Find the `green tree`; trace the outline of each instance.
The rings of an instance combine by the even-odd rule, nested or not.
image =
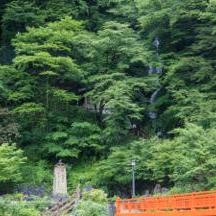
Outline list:
[[[6,109],[0,108],[0,144],[5,143],[12,143],[17,140],[20,136],[19,130],[19,126],[15,121],[14,116]]]
[[[23,155],[23,151],[19,149],[17,149],[15,145],[3,144],[0,147],[0,172],[1,170],[0,181],[1,183],[8,182],[18,182],[22,180],[22,177],[21,168],[25,161],[25,159]]]
[[[93,68],[89,67],[90,78],[86,81],[92,86],[92,90],[86,93],[86,96],[90,98],[91,103],[96,107],[97,117],[99,121],[104,127],[105,124],[105,133],[106,139],[109,143],[116,144],[121,143],[125,136],[128,136],[132,125],[141,122],[142,118],[141,114],[145,107],[146,96],[151,89],[150,85],[154,83],[155,78],[151,77],[143,77],[142,67],[146,67],[147,63],[147,52],[144,48],[142,43],[131,28],[128,25],[115,22],[107,22],[98,33],[97,37],[93,43],[92,60],[96,64],[91,64]]]
[[[110,195],[118,194],[119,195],[124,195],[130,196],[131,186],[131,161],[132,159],[136,160],[136,172],[137,188],[137,192],[140,193],[144,192],[150,185],[155,184],[155,180],[153,171],[150,164],[154,162],[153,155],[153,150],[154,146],[156,146],[160,143],[158,139],[145,140],[144,138],[139,140],[133,141],[124,146],[118,147],[113,148],[111,153],[108,158],[100,162],[97,169],[96,176],[95,176],[97,184],[104,187],[108,190]]]
[[[46,142],[44,148],[48,154],[53,155],[58,158],[71,158],[76,159],[80,158],[87,159],[95,156],[100,158],[100,153],[104,150],[104,146],[101,139],[101,129],[97,125],[87,122],[75,122],[69,127],[62,127],[62,130],[58,129],[58,130],[48,134],[46,138]]]
[[[43,138],[52,128],[51,122],[53,117],[58,113],[64,110],[65,114],[68,113],[71,106],[75,106],[79,98],[77,86],[79,86],[82,80],[84,73],[75,60],[73,52],[78,35],[82,33],[87,33],[82,25],[83,24],[68,17],[60,21],[52,23],[45,27],[35,28],[28,28],[27,33],[19,34],[13,42],[16,50],[16,57],[14,60],[14,65],[20,73],[21,75],[25,75],[32,81],[31,86],[33,90],[30,95],[30,97],[23,101],[25,103],[18,104],[13,111],[22,122],[23,130],[25,132],[25,136],[23,140],[25,143],[34,142],[42,142]],[[28,114],[28,119],[23,119],[27,116]],[[25,85],[25,90],[28,88]]]
[[[173,148],[176,150],[174,152],[176,156],[175,160],[173,162],[174,171],[172,175],[172,179],[177,187],[184,188],[192,191],[197,190],[203,190],[215,188],[215,164],[216,162],[213,155],[214,155],[215,135],[216,132],[214,128],[205,130],[201,127],[189,123],[185,129],[180,129],[175,131],[180,135],[174,140]]]
[[[128,194],[130,189],[130,159],[137,159],[137,182],[140,194],[146,189],[150,190],[157,182],[176,191],[187,190],[210,189],[215,187],[214,172],[214,131],[216,119],[215,76],[215,48],[216,0],[93,0],[78,0],[74,1],[62,0],[23,0],[2,0],[0,11],[1,36],[0,51],[0,71],[0,143],[16,143],[30,159],[27,166],[34,171],[32,178],[27,176],[24,181],[38,184],[49,181],[49,165],[62,158],[67,162],[73,162],[76,180],[72,181],[73,187],[79,180],[79,176],[83,176],[85,181],[108,189],[109,193]],[[149,112],[157,112],[156,119],[152,119]],[[153,138],[156,134],[160,138]]]
[[[2,27],[3,31],[3,38],[8,41],[9,40],[13,38],[18,32],[22,32],[26,30],[26,27],[31,26],[38,26],[44,23],[44,17],[40,12],[40,10],[35,4],[25,0],[26,1],[14,0],[16,1],[9,2],[6,6],[6,7],[2,21],[3,25]]]

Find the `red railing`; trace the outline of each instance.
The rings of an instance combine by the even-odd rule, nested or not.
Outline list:
[[[138,198],[123,200],[117,197],[116,204],[116,216],[216,216],[216,191],[209,191],[205,192],[202,192],[186,194],[167,196],[156,197]]]

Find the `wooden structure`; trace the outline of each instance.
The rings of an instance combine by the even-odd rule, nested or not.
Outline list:
[[[122,201],[119,197],[116,201],[116,216],[216,216],[216,191],[209,191],[203,192],[184,194],[167,196],[156,197],[138,198],[123,200]]]
[[[68,214],[75,208],[78,203],[80,199],[81,195],[80,187],[79,185],[73,195],[66,200],[64,201],[60,201],[56,203],[48,209],[41,215],[43,216],[63,216]]]

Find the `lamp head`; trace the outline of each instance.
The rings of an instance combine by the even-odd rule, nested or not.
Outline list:
[[[132,166],[135,166],[136,165],[136,161],[134,160],[132,160],[131,163]]]

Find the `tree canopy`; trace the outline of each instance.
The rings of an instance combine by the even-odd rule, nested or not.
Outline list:
[[[215,35],[216,31],[216,0],[97,0],[93,1],[83,0],[72,1],[64,0],[33,0],[2,0],[0,11],[0,153],[4,154],[0,159],[0,169],[6,170],[4,179],[0,177],[0,182],[17,178],[23,184],[31,184],[29,178],[20,178],[27,171],[19,169],[24,157],[28,158],[26,168],[35,170],[35,183],[48,182],[50,178],[49,168],[61,158],[68,165],[70,179],[76,178],[69,183],[72,190],[78,180],[77,175],[84,178],[82,184],[91,184],[105,189],[109,195],[119,195],[130,196],[130,163],[132,159],[137,160],[137,175],[138,193],[142,196],[145,190],[153,191],[153,187],[158,183],[174,191],[192,191],[215,188],[215,159],[216,89],[215,61],[216,47]],[[1,166],[1,159],[6,161],[8,157],[17,162],[10,165],[3,161]],[[13,181],[14,187],[19,184]]]

